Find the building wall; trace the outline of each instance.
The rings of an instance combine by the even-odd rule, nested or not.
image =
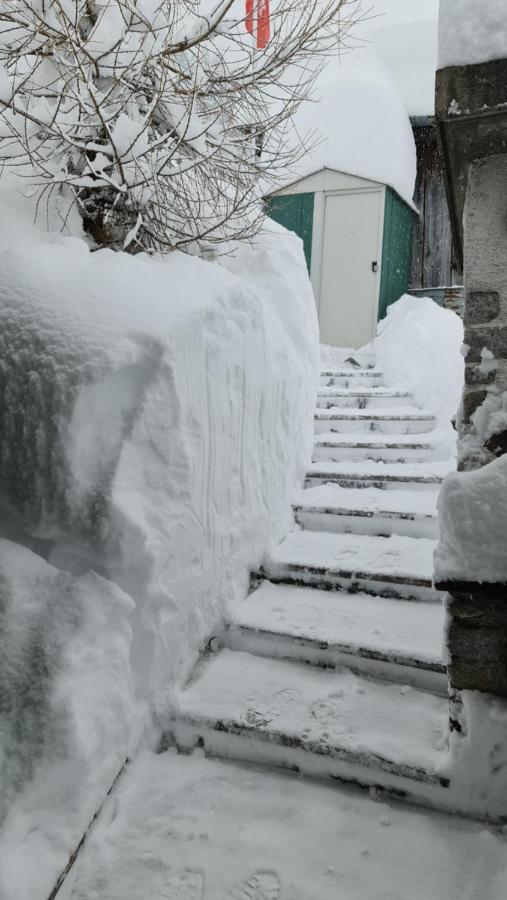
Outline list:
[[[507,435],[504,407],[507,390],[507,153],[478,161],[471,166],[464,215],[464,273],[466,297],[465,316],[465,344],[467,348],[463,405],[460,433],[460,468],[470,469],[478,467],[507,452]],[[493,356],[493,366],[484,366],[481,355],[488,350]],[[479,434],[471,418],[480,406],[481,412]]]
[[[295,232],[303,241],[304,251],[308,272],[311,273],[314,209],[315,194],[311,191],[289,195],[279,195],[268,198],[266,202],[266,211],[271,218],[289,230]]]
[[[412,262],[410,278],[410,287],[414,289],[447,286],[458,283],[453,271],[453,257],[452,234],[442,166],[438,150],[436,131],[433,118],[412,119],[413,128],[417,151],[417,174],[414,201],[420,213],[414,224],[412,248]]]
[[[388,306],[396,301],[407,292],[409,287],[412,243],[411,238],[415,215],[411,209],[404,203],[392,189],[388,187],[386,191],[384,221],[381,278],[378,317],[380,319],[385,316]]]

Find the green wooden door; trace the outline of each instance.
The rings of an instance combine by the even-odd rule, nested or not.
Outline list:
[[[289,195],[279,195],[268,198],[266,205],[267,214],[274,220],[289,230],[294,232],[303,240],[304,250],[308,270],[310,274],[313,227],[314,203],[314,192]]]
[[[395,302],[408,290],[411,266],[412,246],[412,237],[414,222],[414,213],[399,197],[391,188],[386,188],[381,279],[379,306],[379,319],[384,317],[390,304]]]

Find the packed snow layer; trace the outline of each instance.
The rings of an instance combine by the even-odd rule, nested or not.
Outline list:
[[[405,294],[395,303],[388,307],[387,316],[378,324],[378,332],[373,344],[377,367],[384,373],[384,381],[388,385],[409,390],[420,407],[430,411],[437,417],[440,426],[449,432],[451,419],[457,414],[464,382],[464,361],[461,351],[463,339],[463,322],[454,312],[444,309],[428,298],[415,298]]]
[[[23,546],[1,539],[0,544],[0,754],[0,821],[2,828],[0,859],[0,895],[7,900],[32,900],[49,895],[58,874],[77,845],[86,826],[135,743],[143,711],[135,699],[129,654],[132,635],[128,619],[134,605],[132,600],[115,585],[91,571],[76,578],[57,569]]]
[[[507,505],[505,501],[507,478],[507,457],[503,456],[483,467],[473,471],[453,473],[444,481],[438,502],[440,531],[440,540],[435,552],[435,577],[437,581],[454,580],[480,582],[507,582],[507,554],[506,550],[507,522]]]
[[[293,485],[306,469],[312,446],[312,419],[318,375],[317,322],[300,241],[272,223],[268,234],[260,236],[254,249],[239,250],[230,267],[242,272],[241,278],[219,265],[175,253],[161,262],[104,251],[91,254],[83,243],[74,239],[7,250],[0,255],[0,327],[2,420],[0,424],[0,502],[29,534],[42,540],[45,554],[54,564],[77,573],[93,566],[126,590],[136,601],[132,658],[136,675],[146,691],[166,677],[182,674],[220,613],[221,604],[244,595],[249,570],[256,567],[270,543],[279,541],[288,528]]]
[[[111,813],[100,822],[79,860],[72,900],[136,900],[163,897],[215,900],[268,897],[274,900],[383,900],[409,897],[413,900],[504,900],[507,872],[505,839],[474,822],[373,801],[365,794],[264,771],[203,759],[196,752],[193,757],[145,754],[130,769],[116,797],[108,803]],[[271,893],[256,892],[254,878],[267,880]]]
[[[439,68],[480,63],[507,57],[507,20],[505,0],[483,0],[479,3],[475,0],[440,0],[439,27],[439,41],[438,64]]]
[[[299,164],[288,172],[283,186],[325,168],[336,170],[389,185],[408,203],[412,203],[416,173],[416,150],[409,118],[399,91],[387,68],[372,47],[364,46],[331,60],[320,75],[310,99],[303,103],[293,118],[299,138],[308,139],[309,150]]]

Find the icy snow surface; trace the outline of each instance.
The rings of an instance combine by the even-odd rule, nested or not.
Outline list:
[[[507,505],[505,501],[507,478],[507,457],[503,456],[483,467],[473,471],[453,473],[444,482],[438,502],[440,531],[440,540],[435,553],[435,577],[437,581],[452,580],[482,582],[507,582]]]
[[[293,170],[287,173],[286,184],[326,167],[389,185],[395,189],[408,203],[412,203],[416,171],[416,151],[409,119],[397,86],[385,65],[371,46],[366,45],[330,61],[318,79],[312,98],[300,106],[295,116],[295,126],[301,137],[311,134],[318,139],[318,143]]]
[[[507,57],[507,17],[505,0],[440,0],[439,27],[439,41],[438,68],[479,63]]]
[[[197,758],[165,754],[158,756],[146,753],[130,768],[121,791],[109,805],[110,812],[98,826],[80,860],[72,900],[247,900],[341,900],[500,900],[504,900],[507,865],[505,841],[480,825],[404,807],[376,803],[363,794],[299,780],[293,777]],[[272,893],[257,895],[245,886],[260,872]]]

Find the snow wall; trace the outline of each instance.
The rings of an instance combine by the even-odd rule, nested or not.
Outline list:
[[[206,639],[215,631],[226,608],[246,595],[250,571],[257,568],[270,545],[281,540],[290,526],[292,492],[310,460],[319,363],[316,313],[300,240],[269,221],[254,247],[241,247],[226,262],[208,262],[176,253],[160,261],[103,251],[91,253],[82,239],[44,236],[32,228],[17,229],[18,210],[10,232],[0,236],[0,382],[0,625],[4,656],[0,669],[0,779],[5,790],[0,809],[5,814],[0,895],[18,900],[45,898],[122,762],[137,744],[149,701],[188,673]]]
[[[459,409],[464,382],[464,361],[462,350],[464,330],[462,321],[456,313],[441,307],[430,298],[417,298],[406,294],[388,308],[386,317],[378,323],[377,335],[373,343],[376,365],[383,371],[386,384],[401,387],[411,391],[418,405],[434,413],[441,428],[448,428]]]

